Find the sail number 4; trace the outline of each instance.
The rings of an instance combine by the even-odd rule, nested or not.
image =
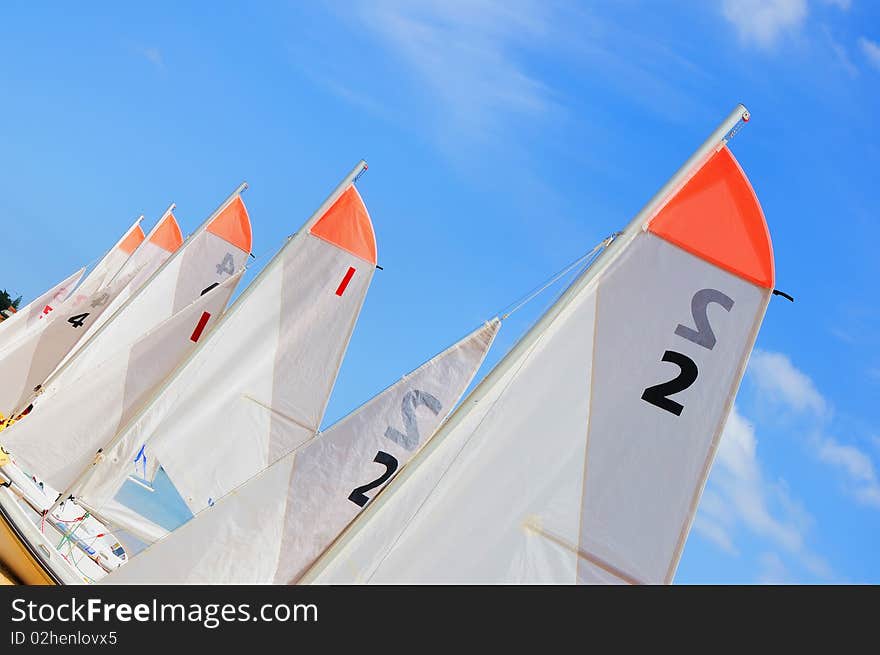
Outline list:
[[[413,450],[422,442],[415,414],[417,407],[424,406],[436,416],[442,410],[442,403],[434,396],[426,392],[418,390],[410,390],[402,397],[401,412],[406,435],[390,425],[383,435],[409,452]],[[373,462],[381,464],[387,469],[381,476],[370,482],[353,490],[347,499],[363,508],[370,499],[365,493],[386,483],[396,471],[399,465],[398,461],[393,455],[380,450],[376,455]]]
[[[646,388],[641,397],[645,401],[676,416],[680,416],[684,408],[682,404],[669,398],[669,396],[689,388],[698,378],[699,372],[697,365],[691,358],[684,354],[673,350],[666,350],[661,358],[662,362],[673,363],[679,367],[679,375],[671,380]],[[718,304],[729,313],[735,301],[722,292],[715,289],[708,288],[697,291],[692,298],[691,307],[695,328],[679,324],[673,334],[712,351],[717,341],[708,318],[708,306],[713,303]]]

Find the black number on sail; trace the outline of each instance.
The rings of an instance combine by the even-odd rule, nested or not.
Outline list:
[[[220,264],[216,265],[217,274],[225,273],[231,276],[234,272],[234,261],[231,253],[227,253],[224,257]]]
[[[667,397],[689,388],[696,380],[698,376],[698,369],[696,363],[686,355],[675,351],[667,350],[660,361],[676,364],[680,369],[679,375],[675,378],[666,382],[646,388],[641,396],[643,400],[659,408],[678,416],[682,413],[685,406]]]
[[[383,451],[379,451],[373,461],[386,467],[386,471],[377,479],[352,491],[348,498],[358,506],[363,507],[368,503],[370,499],[365,493],[380,486],[386,482],[396,471],[398,467],[398,460],[391,455]]]
[[[79,328],[84,324],[85,320],[89,315],[89,313],[85,313],[76,315],[69,318],[68,321],[74,328]]]
[[[675,334],[705,348],[712,350],[716,342],[716,337],[712,329],[707,315],[708,305],[715,302],[729,312],[734,304],[734,300],[722,292],[715,289],[707,288],[696,292],[692,299],[691,308],[696,330],[681,324],[676,327]]]
[[[418,390],[411,390],[405,394],[402,401],[401,412],[406,435],[402,433],[395,428],[390,426],[387,428],[384,436],[409,451],[413,450],[420,444],[420,435],[416,415],[417,406],[426,406],[434,415],[438,415],[443,405],[438,399],[429,393]]]

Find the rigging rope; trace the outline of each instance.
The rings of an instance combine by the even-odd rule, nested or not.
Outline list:
[[[621,232],[616,232],[608,237],[607,237],[598,244],[589,252],[579,257],[538,287],[521,298],[507,306],[512,308],[501,315],[501,321],[505,320],[510,316],[547,289],[575,268],[585,262],[584,269],[588,268],[593,263],[600,252],[606,248]]]

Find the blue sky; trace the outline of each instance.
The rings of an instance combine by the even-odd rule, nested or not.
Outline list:
[[[249,279],[361,156],[371,165],[359,187],[374,217],[383,271],[377,273],[327,414],[329,423],[529,290],[626,222],[740,100],[754,117],[731,145],[763,203],[773,237],[779,287],[798,298],[794,305],[776,299],[771,305],[679,570],[678,582],[880,582],[880,312],[876,298],[880,151],[875,122],[880,106],[880,6],[867,0],[738,0],[654,3],[444,2],[260,3],[256,5],[153,2],[139,7],[89,4],[66,16],[59,8],[7,3],[0,12],[0,222],[4,239],[0,284],[29,298],[97,256],[142,211],[153,222],[172,199],[185,230],[192,229],[244,178],[252,185],[244,196],[255,224],[255,263]],[[494,363],[551,298],[531,304],[506,324],[489,361]]]

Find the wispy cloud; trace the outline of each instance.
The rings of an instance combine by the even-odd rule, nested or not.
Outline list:
[[[787,356],[783,354],[755,349],[749,363],[749,369],[752,379],[763,393],[798,412],[810,411],[818,416],[825,416],[828,411],[828,404],[813,382],[811,378],[795,367]]]
[[[851,0],[823,0],[824,4],[835,6],[840,9],[846,11],[851,8]]]
[[[776,552],[765,552],[759,557],[760,571],[758,578],[760,584],[774,585],[781,584],[789,584],[793,582],[793,578],[781,557]]]
[[[137,47],[136,51],[148,61],[159,69],[164,71],[165,65],[162,53],[159,48],[153,47]]]
[[[556,107],[551,91],[523,65],[519,51],[542,39],[547,29],[548,15],[544,4],[536,2],[517,3],[516,7],[499,0],[484,0],[476,2],[458,0],[430,1],[418,2],[387,2],[362,5],[360,15],[362,20],[398,58],[408,66],[428,91],[445,122],[450,122],[458,129],[466,129],[472,134],[492,135],[499,120],[510,116],[539,117]]]
[[[847,492],[861,504],[880,509],[880,480],[870,455],[853,444],[846,444],[826,434],[833,421],[833,414],[828,403],[819,391],[811,378],[795,367],[785,354],[755,350],[749,365],[749,375],[765,401],[776,403],[778,407],[807,420],[806,435],[808,449],[818,460],[830,466],[843,476]]]
[[[841,66],[850,76],[854,78],[858,76],[859,70],[852,61],[845,46],[838,42],[831,34],[826,25],[823,29],[830,49]]]
[[[724,0],[722,10],[724,17],[735,26],[740,37],[745,43],[752,43],[762,48],[772,48],[784,34],[798,30],[803,24],[808,12],[806,0]]]
[[[869,455],[854,446],[841,443],[832,438],[820,436],[815,439],[817,454],[820,460],[834,467],[844,475],[847,482],[848,489],[857,501],[865,505],[880,509],[880,481],[877,476],[877,472]]]
[[[697,533],[708,539],[730,555],[739,553],[734,535],[738,527],[742,527],[795,557],[800,564],[816,577],[829,578],[832,570],[823,559],[808,548],[806,538],[814,520],[798,501],[792,497],[785,482],[767,480],[757,455],[758,442],[753,424],[744,418],[735,406],[728,419],[720,444],[710,483],[703,499],[695,526]]]
[[[863,53],[871,65],[879,70],[880,70],[880,43],[871,40],[865,37],[861,37],[859,40],[859,45]]]

